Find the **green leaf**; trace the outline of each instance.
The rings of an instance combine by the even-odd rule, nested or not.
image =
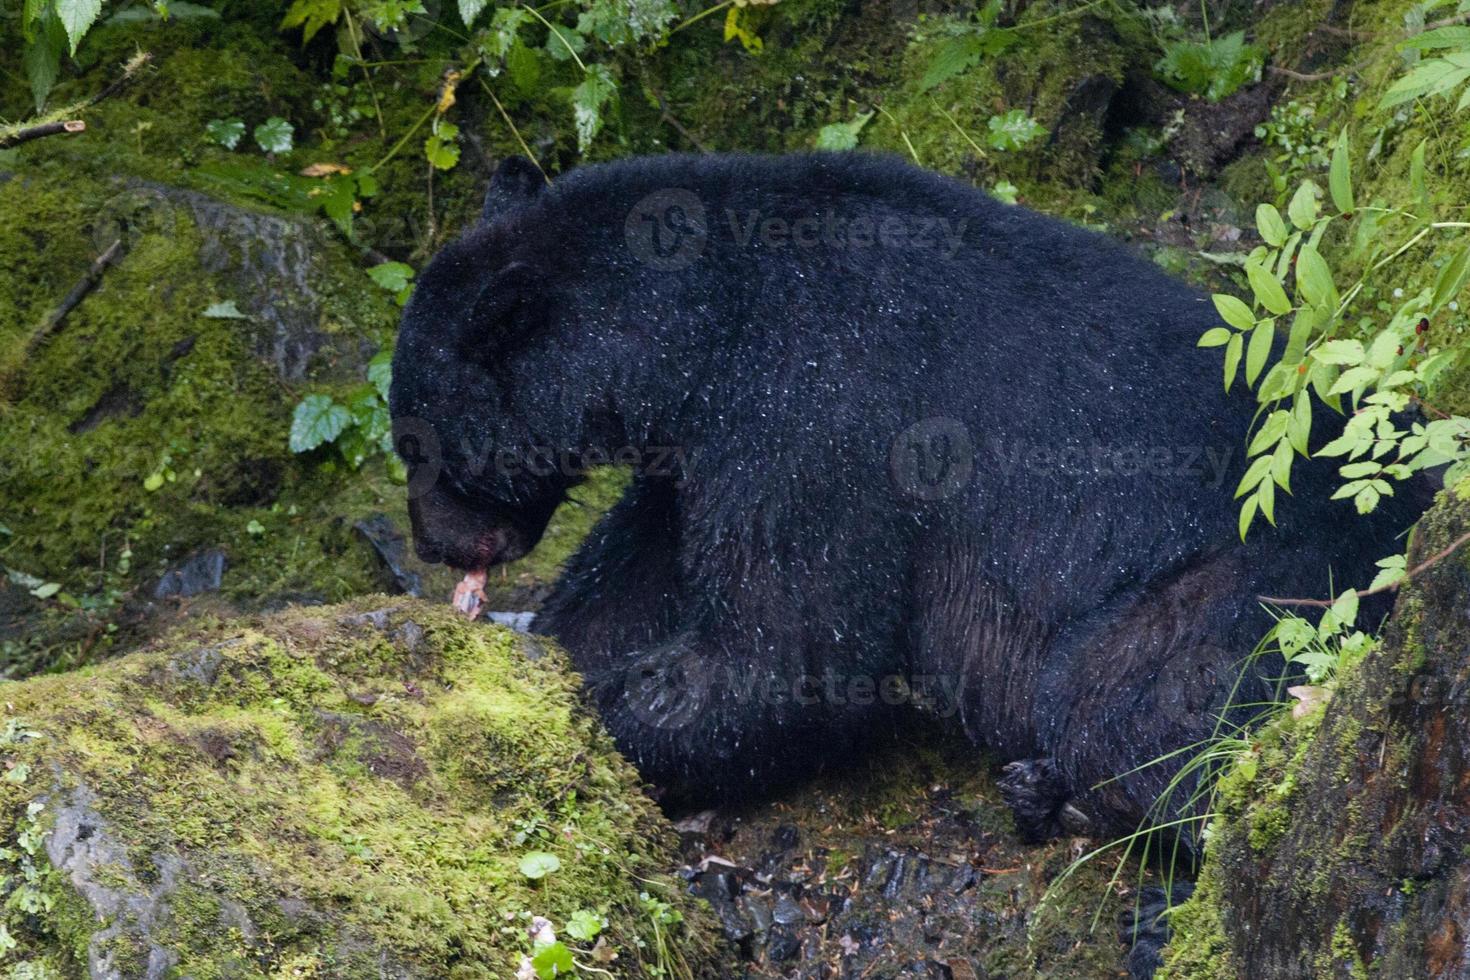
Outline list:
[[[1244,302],[1229,294],[1215,293],[1212,297],[1215,308],[1225,322],[1239,330],[1243,331],[1252,329],[1255,325],[1256,319],[1252,311]]]
[[[998,53],[1011,45],[1015,39],[1011,31],[987,30],[950,38],[941,43],[935,52],[919,82],[919,90],[926,93],[946,81],[967,71],[979,63],[986,55]]]
[[[1243,334],[1236,334],[1230,337],[1226,350],[1223,369],[1225,390],[1229,390],[1237,374],[1239,362],[1241,358],[1243,345]]]
[[[1310,305],[1335,310],[1337,303],[1337,290],[1328,264],[1314,247],[1309,244],[1303,246],[1298,254],[1296,269],[1298,292]]]
[[[1045,128],[1038,123],[1023,109],[1013,109],[1002,115],[994,115],[990,117],[987,124],[988,131],[987,144],[996,150],[1012,150],[1020,148],[1045,132]]]
[[[1289,439],[1283,439],[1277,446],[1272,455],[1271,475],[1276,484],[1289,493],[1290,489],[1290,478],[1291,470],[1295,457],[1294,447]]]
[[[287,30],[298,26],[302,28],[302,41],[303,45],[309,42],[319,30],[334,23],[341,17],[342,7],[342,0],[294,0],[280,24],[280,30]]]
[[[1287,433],[1291,444],[1295,450],[1304,456],[1308,455],[1310,433],[1312,421],[1312,399],[1303,392],[1297,396]]]
[[[1014,205],[1018,202],[1019,188],[1008,180],[1002,179],[994,184],[989,192],[992,196],[1003,203],[1010,205]]]
[[[47,599],[57,594],[61,588],[61,584],[54,582],[47,582],[36,588],[30,590],[30,594],[36,598],[41,599]]]
[[[1430,305],[1432,310],[1437,310],[1456,298],[1464,284],[1467,273],[1470,269],[1470,247],[1459,251],[1443,266],[1437,276]]]
[[[1251,457],[1264,452],[1278,442],[1285,434],[1290,418],[1290,413],[1282,408],[1270,413],[1265,421],[1250,442],[1247,452]]]
[[[1380,108],[1388,108],[1426,96],[1449,92],[1470,77],[1470,67],[1464,67],[1442,58],[1423,60],[1385,92],[1380,101]]]
[[[1343,373],[1329,389],[1329,394],[1340,394],[1358,391],[1365,388],[1380,377],[1381,373],[1377,368],[1366,366],[1352,367]]]
[[[1255,300],[1273,314],[1283,314],[1291,311],[1291,305],[1279,281],[1256,262],[1247,262],[1245,269]]]
[[[471,26],[488,4],[488,0],[458,0],[458,10],[463,24],[467,27]]]
[[[1239,518],[1239,535],[1242,541],[1246,538],[1249,528],[1252,523],[1258,507],[1258,501],[1256,496],[1252,495],[1245,500],[1241,506]]]
[[[60,73],[60,59],[66,49],[67,41],[65,30],[48,6],[40,19],[35,36],[26,45],[22,59],[27,78],[31,85],[34,104],[37,112],[41,111]]]
[[[1335,207],[1342,213],[1352,212],[1355,208],[1351,182],[1350,159],[1350,147],[1347,128],[1344,128],[1340,133],[1332,154],[1329,175],[1329,192]]]
[[[1415,198],[1423,207],[1428,208],[1430,201],[1426,177],[1425,155],[1427,146],[1427,140],[1422,140],[1416,147],[1411,155],[1410,168],[1410,186]]]
[[[1353,339],[1338,339],[1324,342],[1312,352],[1313,358],[1325,364],[1340,365],[1356,365],[1363,363],[1365,352],[1361,341]]]
[[[284,153],[292,150],[294,126],[282,117],[272,117],[254,128],[254,137],[261,150],[267,153]]]
[[[1319,208],[1318,203],[1319,187],[1310,180],[1304,180],[1288,204],[1288,215],[1295,226],[1304,231],[1310,230],[1316,220]]]
[[[1470,47],[1470,27],[1460,26],[1447,26],[1423,32],[1400,43],[1400,50],[1420,50],[1449,47]]]
[[[1256,222],[1258,231],[1264,241],[1272,247],[1280,247],[1286,242],[1287,228],[1277,208],[1268,203],[1263,203],[1257,206],[1256,215]]]
[[[388,400],[391,381],[393,353],[391,349],[385,349],[376,354],[370,361],[367,370],[368,379],[384,402]]]
[[[1384,589],[1402,582],[1406,576],[1407,561],[1405,555],[1395,555],[1380,560],[1376,563],[1380,570],[1367,588],[1371,591]]]
[[[235,149],[246,130],[244,122],[238,118],[232,117],[227,119],[214,119],[207,123],[205,128],[206,136],[213,142],[231,150]]]
[[[869,111],[860,114],[850,121],[826,125],[819,131],[815,143],[817,149],[826,150],[842,151],[855,149],[858,145],[860,132],[873,117],[875,112]]]
[[[1224,327],[1216,327],[1208,330],[1201,336],[1197,343],[1198,347],[1216,347],[1226,344],[1233,335],[1231,331]]]
[[[290,449],[295,453],[308,452],[324,444],[334,442],[353,421],[351,414],[347,408],[335,402],[328,394],[313,394],[305,397],[294,410],[289,440]]]
[[[247,315],[239,310],[234,300],[225,300],[208,305],[201,315],[207,318],[218,319],[250,319]]]
[[[542,59],[535,49],[517,40],[505,55],[506,70],[512,82],[521,93],[528,96],[535,94],[542,75]]]
[[[458,126],[440,117],[435,120],[432,131],[425,141],[425,155],[431,166],[438,170],[449,170],[456,166],[460,157],[460,149],[456,142],[459,132]]]
[[[590,65],[583,80],[573,91],[571,97],[579,149],[584,153],[603,125],[602,111],[607,102],[616,94],[617,88],[610,72],[604,65]]]
[[[1261,456],[1253,460],[1237,486],[1234,496],[1238,498],[1250,492],[1258,486],[1261,481],[1269,477],[1271,470],[1271,456]]]
[[[540,980],[555,980],[561,978],[574,976],[576,968],[572,953],[562,942],[556,942],[540,947],[532,957],[532,966]]]
[[[519,870],[526,877],[533,880],[537,880],[557,871],[561,868],[561,861],[556,855],[542,851],[531,851],[524,855],[519,862]]]
[[[54,8],[65,30],[70,43],[70,53],[74,56],[83,37],[99,16],[102,8],[102,0],[54,0]]]
[[[1262,319],[1252,331],[1245,359],[1247,386],[1253,384],[1265,365],[1270,353],[1274,336],[1274,319]]]
[[[602,931],[603,925],[602,917],[596,912],[585,908],[576,912],[567,920],[565,930],[570,937],[581,942],[591,942]]]
[[[1359,606],[1359,598],[1355,590],[1349,589],[1340,594],[1334,602],[1331,608],[1331,612],[1337,621],[1346,626],[1354,625]]]
[[[404,263],[391,261],[381,263],[368,269],[368,274],[373,281],[382,288],[392,293],[397,294],[409,287],[415,275],[414,268]]]

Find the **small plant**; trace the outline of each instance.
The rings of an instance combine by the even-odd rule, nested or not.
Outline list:
[[[1263,54],[1258,47],[1245,43],[1243,32],[1238,31],[1223,37],[1201,41],[1177,40],[1166,45],[1164,55],[1155,65],[1155,72],[1171,87],[1189,94],[1202,96],[1213,102],[1227,97],[1249,82],[1258,81],[1263,64]]]
[[[1317,125],[1316,108],[1312,105],[1293,100],[1272,106],[1268,121],[1255,127],[1254,134],[1266,146],[1277,151],[1270,159],[1274,166],[1273,185],[1284,190],[1289,180],[1299,180],[1311,173],[1326,171],[1330,161],[1332,136]],[[1346,82],[1340,82],[1342,97],[1346,97]]]
[[[991,116],[988,122],[987,144],[991,147],[998,150],[1018,150],[1045,132],[1045,128],[1038,123],[1022,109],[1012,109],[1004,114]]]
[[[1014,30],[996,27],[996,23],[1003,9],[1002,0],[989,0],[967,21],[954,20],[941,22],[937,31],[946,37],[937,47],[919,83],[919,90],[926,92],[936,88],[945,82],[970,70],[986,58],[1000,54],[1017,42],[1018,36]]]
[[[368,366],[368,382],[351,392],[343,403],[324,393],[309,394],[295,407],[288,444],[294,453],[307,453],[328,445],[334,446],[347,464],[356,470],[377,454],[386,455],[391,475],[400,480],[405,477],[401,462],[392,451],[391,421],[386,403],[391,376],[391,352],[383,351],[374,357]]]
[[[213,142],[227,149],[234,150],[238,145],[246,130],[244,122],[240,118],[232,117],[227,119],[214,119],[206,124],[206,136]]]
[[[282,117],[271,117],[256,126],[253,132],[255,141],[262,151],[268,154],[287,153],[292,149],[294,140],[294,126]]]
[[[1423,98],[1447,97],[1464,86],[1455,108],[1460,111],[1470,105],[1470,87],[1464,85],[1470,78],[1470,26],[1452,24],[1425,31],[1400,43],[1399,47],[1411,65],[1410,70],[1384,93],[1379,106],[1386,108]],[[1468,12],[1464,3],[1460,3],[1456,11],[1462,15]],[[1419,16],[1426,10],[1442,4],[1423,4]]]
[[[859,134],[875,114],[872,110],[858,115],[849,121],[826,125],[819,131],[815,144],[817,149],[842,151],[855,149],[859,141]]]
[[[1360,514],[1373,510],[1395,482],[1427,468],[1449,465],[1444,478],[1448,486],[1470,473],[1470,419],[1433,412],[1438,417],[1399,428],[1398,417],[1412,404],[1431,405],[1431,391],[1440,374],[1460,361],[1464,352],[1451,331],[1434,329],[1434,321],[1459,317],[1457,298],[1470,273],[1470,246],[1462,246],[1435,272],[1433,284],[1405,296],[1403,289],[1392,290],[1396,303],[1351,320],[1349,312],[1384,270],[1430,236],[1470,230],[1470,221],[1433,221],[1421,143],[1412,156],[1410,182],[1418,201],[1414,209],[1355,206],[1350,167],[1347,131],[1335,142],[1327,181],[1331,209],[1323,213],[1321,187],[1304,180],[1291,198],[1285,219],[1272,203],[1258,205],[1255,224],[1264,244],[1252,251],[1243,264],[1254,306],[1226,294],[1214,294],[1215,307],[1227,325],[1206,331],[1199,344],[1224,348],[1224,384],[1229,389],[1244,363],[1245,384],[1255,386],[1262,413],[1246,450],[1252,459],[1237,489],[1242,538],[1258,513],[1273,524],[1276,489],[1289,492],[1293,458],[1307,455],[1314,400],[1336,411],[1346,395],[1354,409],[1341,436],[1316,451],[1317,456],[1346,457],[1336,497],[1351,498]],[[1352,252],[1365,271],[1341,287],[1320,247],[1329,226],[1351,223]],[[1273,365],[1278,322],[1289,324],[1286,341]]]

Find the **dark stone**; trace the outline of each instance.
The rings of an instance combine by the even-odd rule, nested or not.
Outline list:
[[[193,555],[163,574],[153,590],[154,599],[176,598],[186,598],[217,590],[221,587],[222,577],[227,566],[227,559],[224,551],[216,548]]]
[[[800,904],[790,894],[780,894],[774,904],[772,914],[773,920],[780,925],[794,926],[805,921],[807,917]]]
[[[771,929],[770,935],[766,945],[767,958],[772,962],[783,962],[795,956],[801,950],[801,942],[794,930],[784,925],[777,925]]]
[[[408,556],[403,535],[385,514],[377,513],[354,523],[353,528],[372,548],[379,561],[384,577],[385,590],[390,594],[406,594],[417,597],[422,594],[421,577],[407,566]]]
[[[784,824],[776,828],[772,835],[771,844],[774,849],[784,851],[794,848],[798,845],[800,837],[799,831],[794,825]]]

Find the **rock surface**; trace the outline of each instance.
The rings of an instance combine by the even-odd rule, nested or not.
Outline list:
[[[628,767],[575,698],[575,680],[559,651],[495,626],[460,622],[447,607],[381,599],[205,628],[91,670],[0,685],[0,888],[0,963],[13,975],[129,980],[171,977],[508,977],[532,948],[527,932],[532,916],[545,916],[557,930],[582,909],[605,920],[600,947],[584,941],[578,958],[614,965],[619,976],[709,977],[723,973],[710,953],[714,924],[661,868],[673,863],[672,836]],[[521,868],[536,851],[554,869],[533,881]],[[655,925],[642,893],[670,904],[669,921]]]
[[[1464,723],[1470,708],[1470,615],[1470,554],[1460,550],[1426,570],[1403,590],[1382,646],[1340,677],[1329,702],[1298,722],[1285,718],[1259,736],[1259,748],[1222,783],[1223,817],[1216,821],[1199,896],[1175,914],[1178,934],[1169,952],[1170,977],[1462,977],[1470,975],[1470,730]],[[1470,501],[1449,492],[1419,525],[1410,553],[1410,566],[1440,552],[1470,530]]]
[[[692,814],[675,824],[684,839],[683,872],[693,894],[708,901],[742,962],[742,977],[853,980],[860,978],[944,978],[950,980],[1038,975],[1065,980],[1088,980],[1121,975],[1125,950],[1115,939],[1112,925],[1141,883],[1134,868],[1125,868],[1112,895],[1106,889],[1116,863],[1105,855],[1060,882],[1064,868],[1099,842],[1070,837],[1034,847],[1020,844],[981,754],[968,744],[913,732],[915,742],[891,748],[781,799],[745,809]]]

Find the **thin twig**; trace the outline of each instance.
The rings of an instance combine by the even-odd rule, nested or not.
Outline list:
[[[8,149],[36,139],[52,135],[81,133],[86,130],[85,121],[75,118],[68,118],[96,105],[121,91],[151,60],[151,54],[140,51],[126,62],[119,77],[88,99],[65,106],[49,114],[51,118],[22,128],[0,127],[0,149]]]
[[[702,153],[707,153],[711,152],[708,147],[683,126],[677,118],[671,113],[663,96],[659,91],[653,90],[661,111],[661,120],[671,126]]]
[[[476,75],[481,85],[494,104],[524,153],[541,174],[549,187],[553,183],[541,165],[505,109],[483,77]]]
[[[1423,572],[1451,555],[1470,540],[1470,532],[1467,532],[1442,550],[1405,573],[1403,577],[1397,581],[1370,589],[1356,590],[1356,597],[1363,598],[1396,590]],[[1331,608],[1336,600],[1307,599],[1303,598],[1283,598],[1264,596],[1257,596],[1260,601],[1276,605],[1292,605]]]
[[[1300,81],[1311,82],[1326,80],[1345,74],[1355,72],[1371,63],[1374,58],[1367,58],[1348,66],[1324,72],[1310,73],[1304,73],[1278,66],[1272,65],[1267,66],[1268,71]]]
[[[8,149],[38,138],[65,133],[69,135],[86,131],[85,121],[74,119],[45,123],[25,128],[0,138],[0,149]]]
[[[1425,32],[1443,27],[1460,25],[1470,20],[1470,13],[1462,13],[1425,24],[1423,30]]]
[[[116,259],[122,248],[122,239],[119,238],[112,243],[96,260],[80,281],[70,290],[56,310],[52,312],[31,337],[27,351],[32,350],[48,336],[56,330],[67,316],[97,285],[108,266]]]

